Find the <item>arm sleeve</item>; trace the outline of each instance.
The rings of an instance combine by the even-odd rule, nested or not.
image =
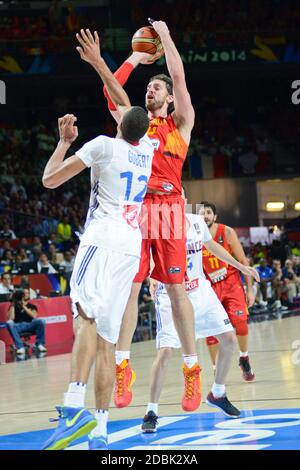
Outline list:
[[[99,164],[100,168],[102,168],[109,164],[113,156],[112,149],[108,151],[105,138],[104,136],[100,136],[83,145],[80,149],[75,152],[75,153],[83,162],[87,167],[91,167],[94,164]]]
[[[118,81],[122,86],[126,83],[129,77],[133,71],[134,70],[134,66],[128,62],[125,61],[114,74],[114,75]],[[103,91],[105,97],[106,97],[108,105],[108,109],[111,111],[116,111],[116,107],[115,106],[111,100],[105,85],[104,84]]]

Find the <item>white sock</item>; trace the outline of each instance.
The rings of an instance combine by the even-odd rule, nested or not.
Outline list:
[[[69,384],[68,390],[64,395],[64,406],[76,408],[83,408],[84,406],[86,390],[86,384],[85,384],[78,382],[73,382]]]
[[[117,365],[120,365],[123,361],[125,359],[129,360],[130,358],[130,351],[115,351],[115,361]]]
[[[95,413],[95,417],[97,421],[97,426],[93,429],[91,433],[93,437],[106,436],[107,436],[107,428],[108,414],[108,410],[97,409]]]
[[[151,403],[149,402],[147,407],[146,414],[150,411],[153,411],[157,416],[158,414],[158,403]]]
[[[183,355],[183,359],[184,363],[188,368],[192,368],[194,365],[198,363],[198,355],[196,354],[192,354],[194,355]]]
[[[211,390],[215,398],[219,398],[223,396],[225,393],[225,385],[223,384],[218,384],[214,383]]]
[[[240,357],[247,357],[248,355],[248,351],[244,352],[241,352],[240,350]]]

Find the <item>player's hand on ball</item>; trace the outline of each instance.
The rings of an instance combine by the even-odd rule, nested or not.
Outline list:
[[[163,37],[170,34],[167,25],[164,21],[157,21],[153,20],[150,18],[148,18],[148,20],[151,25],[160,37],[162,40],[163,38]]]
[[[100,42],[99,37],[97,31],[95,31],[93,36],[89,29],[81,29],[79,33],[76,34],[76,38],[82,47],[78,46],[76,48],[80,55],[81,59],[93,65],[97,64],[99,61],[103,60],[101,56],[100,47]]]
[[[78,127],[73,125],[77,121],[77,117],[72,114],[67,114],[61,118],[58,119],[58,123],[60,140],[66,143],[70,144],[75,141],[78,135]]]
[[[139,63],[145,65],[153,64],[154,62],[164,55],[164,51],[162,48],[161,50],[155,53],[156,54],[151,54],[143,52],[133,52],[138,56],[139,60]]]

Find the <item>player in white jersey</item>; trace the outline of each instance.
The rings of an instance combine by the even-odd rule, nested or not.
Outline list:
[[[206,401],[209,405],[221,409],[225,415],[237,419],[240,415],[239,410],[233,406],[227,398],[225,391],[225,382],[236,343],[235,336],[229,319],[225,310],[204,274],[202,266],[202,247],[204,243],[213,254],[217,252],[219,258],[234,266],[244,273],[259,279],[254,270],[246,267],[235,260],[229,253],[213,240],[202,216],[191,214],[186,214],[187,240],[186,238],[187,266],[186,271],[188,278],[185,286],[194,309],[196,340],[210,336],[212,331],[217,336],[220,343],[220,349],[217,362],[215,381]],[[143,433],[155,432],[158,418],[158,404],[166,372],[167,366],[172,354],[172,349],[182,347],[173,322],[170,299],[163,284],[159,283],[156,287],[155,298],[156,303],[157,327],[156,346],[158,350],[157,356],[153,364],[150,379],[150,398],[142,426]]]
[[[90,432],[89,437],[89,448],[95,450],[107,448],[107,427],[108,409],[113,388],[115,373],[114,346],[118,339],[120,326],[130,291],[132,281],[138,269],[142,239],[137,220],[150,175],[154,149],[149,138],[145,135],[149,125],[149,120],[145,111],[138,107],[131,107],[128,97],[102,60],[100,72],[112,98],[121,110],[122,119],[119,131],[119,138],[111,138],[100,136],[87,143],[71,157],[64,160],[67,150],[78,135],[77,129],[74,125],[76,117],[68,114],[59,120],[60,142],[46,166],[43,178],[44,185],[49,188],[56,188],[87,167],[91,169],[92,193],[86,227],[81,239],[71,279],[71,298],[77,325],[77,331],[72,353],[71,368],[71,378],[68,390],[64,397],[64,406],[58,407],[60,424],[42,448],[49,450],[56,450],[65,448],[74,440]],[[95,418],[84,406],[86,385],[95,356],[95,383],[96,413]],[[88,30],[83,34],[92,34]]]

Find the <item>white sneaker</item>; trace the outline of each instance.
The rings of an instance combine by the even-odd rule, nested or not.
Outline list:
[[[46,347],[42,344],[39,344],[37,347],[37,349],[41,352],[46,352],[47,351]]]
[[[25,347],[22,347],[16,350],[16,354],[21,355],[25,354]]]

